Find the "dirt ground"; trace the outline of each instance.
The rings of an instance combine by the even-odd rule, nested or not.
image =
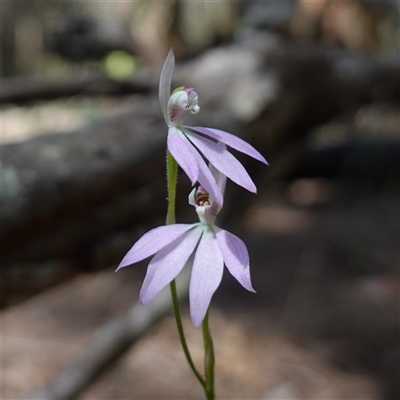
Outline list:
[[[247,213],[240,230],[234,231],[247,243],[250,254],[253,282],[258,294],[247,293],[227,273],[213,300],[211,323],[216,354],[216,391],[218,399],[348,399],[354,400],[397,399],[399,366],[398,362],[399,290],[398,266],[399,254],[399,199],[397,193],[368,195],[353,201],[341,198],[326,204],[300,204],[288,189],[281,197],[260,197]],[[86,347],[99,327],[128,308],[137,298],[146,267],[145,263],[116,274],[112,269],[95,274],[83,275],[2,312],[2,400],[17,400],[26,398],[53,378]],[[169,314],[80,395],[78,399],[201,399],[204,395],[186,364],[178,340],[173,318]],[[202,356],[201,332],[191,327],[187,305],[184,301],[184,324],[195,361],[201,366]]]

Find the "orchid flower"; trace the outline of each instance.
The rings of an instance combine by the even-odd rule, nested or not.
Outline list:
[[[217,140],[268,165],[264,157],[249,144],[236,136],[218,129],[202,127],[191,127],[182,125],[183,121],[183,113],[187,110],[194,114],[199,113],[198,96],[193,88],[183,86],[175,89],[171,96],[171,84],[175,61],[172,48],[168,54],[161,73],[159,87],[159,96],[161,106],[168,129],[168,136],[167,143],[168,149],[179,165],[185,172],[193,185],[198,181],[203,188],[212,196],[219,205],[223,205],[223,196],[199,151],[216,169],[236,183],[251,192],[256,193],[256,187],[242,164],[230,153],[226,149],[216,144]]]
[[[140,300],[142,304],[148,303],[168,284],[180,273],[190,256],[194,253],[194,257],[189,290],[190,311],[193,325],[199,327],[206,313],[213,295],[222,280],[224,263],[229,271],[245,289],[255,293],[251,283],[248,251],[243,241],[236,236],[216,226],[214,222],[221,208],[219,204],[202,186],[193,189],[189,196],[189,204],[193,205],[196,209],[200,222],[192,224],[176,224],[157,227],[144,234],[134,245],[124,257],[117,270],[142,260],[154,254],[154,256],[150,262],[140,293]],[[219,191],[223,194],[227,177],[210,164],[210,172],[217,183]],[[216,145],[224,149],[225,145],[218,142]]]

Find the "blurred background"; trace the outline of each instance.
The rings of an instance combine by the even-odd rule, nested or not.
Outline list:
[[[166,129],[157,96],[159,73],[168,50],[172,45],[177,59],[173,86],[193,86],[199,94],[200,114],[185,117],[188,125],[209,126],[233,132],[253,144],[271,163],[268,168],[236,153],[258,185],[257,197],[229,183],[220,225],[241,237],[248,246],[256,295],[243,290],[227,272],[212,301],[211,326],[215,341],[217,398],[226,399],[399,399],[399,178],[400,174],[399,117],[399,4],[392,1],[268,1],[68,2],[2,2],[1,15],[2,61],[1,229],[0,251],[2,262],[2,399],[195,399],[203,396],[183,357],[168,302],[149,308],[135,307],[148,261],[113,273],[125,253],[144,232],[166,221],[165,155]],[[198,218],[187,202],[191,182],[182,174],[179,183],[178,222],[194,222]],[[185,326],[196,363],[202,364],[202,334],[191,326],[186,299],[181,300]]]

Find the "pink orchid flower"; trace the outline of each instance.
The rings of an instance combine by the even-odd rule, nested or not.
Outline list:
[[[256,187],[242,164],[230,153],[226,149],[216,144],[217,140],[268,165],[264,157],[249,144],[236,136],[218,129],[202,127],[190,127],[182,125],[183,121],[183,113],[187,110],[194,114],[199,112],[198,96],[193,88],[179,87],[171,94],[171,83],[175,62],[174,54],[171,48],[168,54],[161,73],[159,87],[159,96],[161,106],[168,129],[168,137],[167,141],[168,149],[179,165],[186,173],[194,186],[197,180],[204,189],[212,196],[219,205],[223,205],[223,196],[199,151],[216,169],[236,183],[251,192],[256,193]]]
[[[157,227],[144,234],[134,245],[124,257],[117,270],[154,255],[149,265],[140,293],[140,300],[142,304],[148,303],[168,284],[179,274],[194,252],[194,256],[189,291],[190,310],[192,322],[195,327],[199,327],[203,320],[212,298],[222,279],[224,263],[229,271],[245,289],[255,293],[251,283],[248,251],[243,241],[236,236],[216,226],[214,222],[221,208],[214,198],[201,186],[192,190],[189,196],[189,203],[194,206],[201,222],[193,224],[176,224]],[[210,172],[217,183],[219,191],[223,194],[227,177],[210,164]],[[216,145],[224,149],[225,145],[218,143]]]

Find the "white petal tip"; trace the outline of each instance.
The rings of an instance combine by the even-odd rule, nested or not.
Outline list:
[[[142,305],[145,305],[150,302],[156,297],[159,292],[154,293],[147,291],[143,292],[145,293],[139,293],[139,300]]]
[[[192,323],[195,328],[199,328],[202,322],[203,321],[194,321],[192,318]]]
[[[148,303],[150,301],[143,296],[140,296],[139,299],[141,305],[144,305]]]

